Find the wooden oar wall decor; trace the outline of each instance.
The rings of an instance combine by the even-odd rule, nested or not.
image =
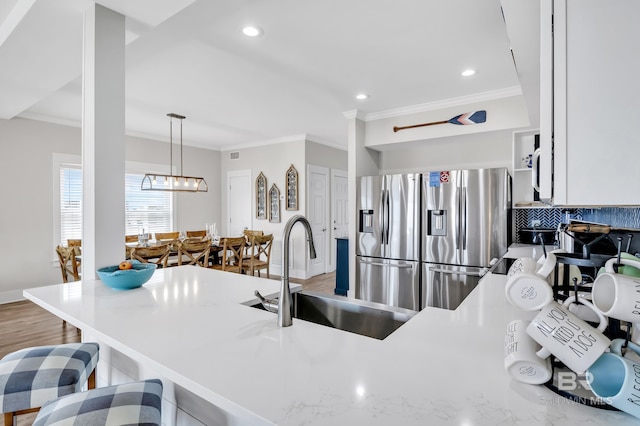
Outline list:
[[[400,130],[412,128],[443,124],[449,123],[459,125],[469,125],[483,123],[486,121],[486,112],[487,111],[483,110],[478,111],[470,112],[458,115],[448,120],[439,121],[426,123],[399,127],[394,125],[393,131],[396,132]]]

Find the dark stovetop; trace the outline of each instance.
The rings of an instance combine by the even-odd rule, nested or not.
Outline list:
[[[506,275],[509,269],[513,263],[516,259],[512,258],[502,258],[491,268],[490,272],[497,274]]]

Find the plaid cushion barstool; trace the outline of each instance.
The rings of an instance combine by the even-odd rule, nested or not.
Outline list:
[[[155,379],[140,381],[111,386],[65,396],[49,402],[42,407],[35,421],[32,426],[61,425],[119,426],[126,425],[161,426],[162,381]]]
[[[72,343],[58,345],[27,348],[9,354],[0,360],[0,409],[4,414],[4,420],[5,426],[12,426],[15,415],[36,411],[47,401],[82,390],[83,385],[88,381],[88,388],[95,388],[95,370],[98,360],[99,345],[95,343]]]

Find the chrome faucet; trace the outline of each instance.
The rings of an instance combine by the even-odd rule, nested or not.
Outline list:
[[[256,289],[255,294],[260,300],[266,309],[273,312],[277,310],[277,323],[279,327],[287,327],[292,325],[293,308],[292,299],[289,282],[289,244],[290,234],[293,227],[297,222],[301,222],[305,227],[309,249],[310,259],[316,259],[316,253],[313,241],[311,226],[307,219],[301,215],[295,215],[286,224],[283,232],[282,243],[282,259],[281,263],[282,267],[281,288],[276,308],[274,301],[266,300]]]

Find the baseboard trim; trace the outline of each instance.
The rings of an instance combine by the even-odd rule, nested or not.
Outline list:
[[[23,297],[22,290],[10,290],[12,291],[8,291],[0,293],[0,304],[12,303],[13,302],[22,301],[26,299]]]

